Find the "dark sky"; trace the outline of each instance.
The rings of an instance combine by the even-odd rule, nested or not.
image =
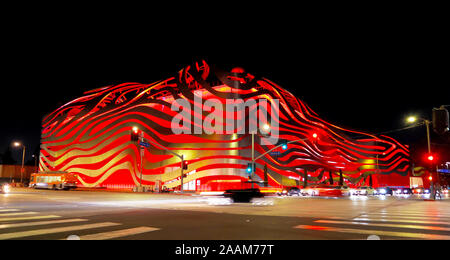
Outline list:
[[[84,91],[108,85],[129,82],[149,83],[172,76],[183,67],[201,59],[227,70],[237,66],[243,67],[250,73],[270,79],[293,93],[304,101],[323,118],[332,123],[352,129],[376,133],[404,127],[404,118],[410,114],[417,114],[431,119],[431,109],[444,104],[450,106],[450,93],[448,69],[449,51],[447,42],[436,34],[417,35],[414,31],[403,34],[396,31],[359,33],[351,32],[344,33],[304,35],[291,30],[288,38],[281,33],[259,34],[246,37],[230,34],[221,34],[209,37],[190,36],[168,38],[160,37],[156,38],[100,36],[46,33],[30,39],[28,43],[21,43],[8,49],[14,56],[3,62],[8,65],[2,87],[0,142],[0,153],[14,140],[23,140],[29,148],[28,158],[39,145],[41,118],[62,104],[82,95]],[[422,129],[404,133],[405,138],[422,133]]]

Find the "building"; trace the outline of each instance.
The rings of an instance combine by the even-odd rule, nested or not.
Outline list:
[[[287,91],[268,79],[255,77],[238,67],[229,72],[214,68],[203,61],[184,68],[171,78],[150,84],[128,83],[105,87],[86,92],[84,96],[66,104],[44,118],[43,123],[39,169],[43,171],[66,171],[78,174],[80,184],[87,187],[132,188],[141,184],[153,187],[179,188],[181,184],[181,163],[179,158],[164,150],[161,146],[184,157],[188,164],[183,181],[184,190],[211,191],[247,187],[250,175],[247,169],[252,157],[252,136],[249,129],[265,129],[273,137],[291,142],[286,149],[278,148],[257,160],[253,181],[262,182],[257,186],[279,187],[286,186],[324,184],[359,186],[371,183],[375,186],[396,185],[409,179],[408,175],[410,167],[408,147],[387,136],[377,136],[345,129],[322,120],[310,107]],[[139,145],[131,140],[131,132],[134,127],[138,128],[149,143],[158,143],[145,149],[141,157]],[[279,144],[268,142],[262,135],[255,135],[255,158]],[[239,107],[231,112],[221,110],[217,103],[224,105],[227,100],[256,101],[253,106]],[[180,99],[193,106],[191,110],[174,111],[173,107]],[[232,122],[234,132],[210,134],[222,126],[222,130]],[[270,117],[259,117],[256,122],[249,116],[262,111]],[[233,122],[243,118],[245,123],[239,126]],[[174,127],[175,118],[180,123]]]

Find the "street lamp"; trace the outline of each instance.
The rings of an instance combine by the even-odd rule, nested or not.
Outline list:
[[[434,160],[434,157],[432,156],[431,149],[430,130],[430,124],[433,123],[429,120],[421,118],[419,118],[415,116],[410,116],[405,120],[409,123],[414,123],[418,121],[419,120],[423,122],[426,126],[427,132],[427,136],[428,154],[428,159],[430,162]],[[434,185],[431,179],[431,185],[430,183],[431,188],[431,192],[430,192],[433,199],[435,199],[434,189]]]
[[[15,142],[12,144],[16,147],[22,147],[23,151],[22,157],[21,174],[21,176],[20,183],[24,182],[23,181],[24,165],[24,164],[26,148],[26,146],[19,142]]]

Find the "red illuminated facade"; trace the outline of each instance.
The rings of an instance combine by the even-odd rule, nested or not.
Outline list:
[[[180,159],[155,145],[145,149],[142,161],[138,144],[130,139],[133,126],[143,131],[145,138],[179,154],[183,154],[188,163],[183,190],[212,191],[243,187],[248,179],[247,165],[251,162],[251,134],[174,134],[171,128],[171,121],[179,113],[170,109],[175,100],[183,98],[195,107],[195,95],[202,95],[203,99],[213,98],[222,101],[238,97],[244,100],[253,99],[257,100],[266,99],[269,103],[279,99],[278,138],[290,141],[300,139],[305,141],[290,144],[286,150],[280,148],[276,154],[271,153],[256,161],[255,181],[268,180],[268,187],[277,187],[303,185],[306,175],[308,185],[338,183],[342,181],[351,186],[368,185],[370,174],[374,186],[408,185],[409,159],[409,149],[388,136],[379,136],[348,130],[324,121],[303,102],[284,89],[266,78],[257,78],[240,68],[228,72],[213,68],[203,61],[183,69],[173,77],[150,84],[128,83],[106,87],[86,92],[84,96],[70,102],[44,118],[43,123],[41,152],[39,165],[40,171],[64,171],[76,173],[79,177],[80,185],[88,187],[129,188],[142,184],[148,186],[160,185],[170,188],[180,187]],[[182,118],[194,126],[196,117],[206,120],[209,115],[192,112],[189,118]],[[275,146],[256,142],[256,155],[262,154]],[[270,110],[259,104],[249,109]],[[266,165],[267,175],[263,174]],[[141,160],[143,170],[141,179]]]

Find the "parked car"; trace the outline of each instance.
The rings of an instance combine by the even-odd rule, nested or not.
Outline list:
[[[400,188],[398,194],[401,195],[399,194],[405,195],[409,195],[413,194],[413,192],[411,188]]]
[[[393,190],[389,187],[381,187],[377,189],[376,188],[375,195],[393,195]]]
[[[301,194],[301,190],[297,187],[292,187],[284,189],[283,189],[281,193],[277,194],[279,195],[284,196],[300,196]]]
[[[371,196],[375,194],[376,192],[377,191],[373,188],[369,186],[363,186],[354,190],[353,196],[354,195]]]
[[[416,187],[418,188],[413,188],[411,189],[413,194],[423,194],[425,189],[422,187]]]
[[[340,191],[341,189],[342,195],[343,196],[351,196],[354,192],[354,190],[349,188],[350,187],[344,186],[339,187]]]
[[[3,194],[8,194],[10,191],[10,185],[8,184],[0,184],[0,193]]]
[[[342,192],[340,187],[336,186],[320,185],[316,185],[318,186],[314,186],[308,187],[302,190],[302,195],[307,196],[328,196],[337,197],[342,196]]]

